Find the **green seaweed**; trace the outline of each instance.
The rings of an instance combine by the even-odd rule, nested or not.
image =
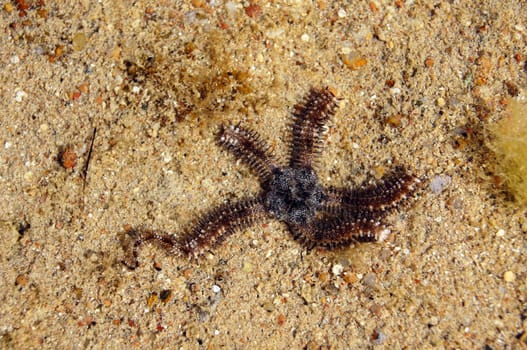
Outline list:
[[[518,203],[523,206],[527,204],[527,103],[524,101],[512,100],[510,104],[510,115],[506,117],[491,128],[492,133],[494,137],[490,144],[490,148],[495,152],[497,164],[496,173],[504,180],[505,184]]]

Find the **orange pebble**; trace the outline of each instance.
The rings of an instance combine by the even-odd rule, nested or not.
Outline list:
[[[248,16],[252,18],[256,18],[260,16],[262,14],[262,10],[260,6],[256,4],[251,4],[245,8],[245,11]]]
[[[60,162],[63,167],[67,169],[71,169],[75,167],[76,163],[76,158],[77,156],[75,152],[71,146],[67,146],[61,153],[59,159],[60,157]]]

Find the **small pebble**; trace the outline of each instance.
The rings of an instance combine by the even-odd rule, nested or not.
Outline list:
[[[434,61],[433,58],[429,57],[427,58],[426,58],[424,63],[427,68],[429,68],[433,66],[434,65]]]
[[[347,14],[345,10],[341,8],[341,9],[338,10],[338,16],[339,18],[343,18],[347,16]]]
[[[212,288],[213,293],[219,293],[221,290],[221,288],[217,285],[213,285]]]
[[[76,160],[77,156],[72,146],[68,146],[60,153],[59,158],[60,162],[63,167],[67,169],[72,169],[74,168],[76,164]]]
[[[389,229],[383,229],[380,233],[378,239],[379,242],[382,242],[388,239],[391,233],[391,230]]]
[[[172,159],[171,155],[166,154],[163,152],[161,153],[162,161],[165,163],[169,163],[173,160]]]
[[[74,287],[72,291],[73,292],[73,296],[75,299],[76,300],[80,300],[83,296],[83,289],[79,287]]]
[[[356,274],[349,272],[345,272],[343,275],[343,277],[344,281],[348,283],[348,284],[352,284],[357,282],[358,280],[358,278]]]
[[[19,61],[19,56],[15,54],[16,55],[11,56],[11,59],[10,60],[12,64],[18,64],[20,60]]]
[[[301,39],[302,41],[307,42],[311,39],[310,38],[308,34],[304,33],[303,35],[302,33]]]
[[[156,292],[155,292],[151,294],[150,295],[147,299],[147,303],[146,303],[148,308],[150,309],[158,300],[158,296]]]
[[[243,264],[243,271],[247,273],[252,272],[253,270],[253,265],[251,263],[247,262]]]
[[[367,64],[367,60],[366,58],[361,56],[357,56],[356,54],[348,54],[350,55],[345,55],[341,56],[342,61],[346,66],[352,70],[357,70],[366,65]]]
[[[33,172],[29,171],[27,172],[23,175],[25,181],[29,182],[32,181],[33,177]]]
[[[394,87],[390,89],[390,93],[393,95],[397,95],[401,93],[401,89],[397,87]]]
[[[199,307],[198,306],[196,311],[197,313],[197,318],[200,323],[203,323],[208,321],[210,317],[210,312]],[[197,335],[197,331],[196,329],[196,333]]]
[[[15,101],[17,102],[21,102],[27,95],[27,93],[26,92],[22,90],[17,90],[15,94]]]
[[[344,46],[341,50],[341,54],[345,55],[349,55],[352,51],[351,47],[347,46]]]
[[[499,237],[503,237],[505,234],[505,230],[503,229],[499,229],[496,235]]]
[[[377,304],[373,304],[370,308],[370,312],[375,316],[380,317],[382,316],[382,309],[381,305]]]
[[[432,326],[437,326],[435,325],[439,324],[439,318],[437,316],[433,316],[428,320],[428,324]]]
[[[390,126],[394,128],[395,128],[401,125],[401,123],[402,119],[400,114],[394,114],[396,115],[392,115],[386,118],[385,122]]]
[[[25,275],[21,274],[16,277],[15,284],[17,286],[21,286],[23,287],[27,285],[28,279]]]
[[[326,283],[328,280],[328,275],[330,275],[326,272],[319,272],[318,271],[317,276],[321,282]]]
[[[372,273],[369,273],[364,276],[364,284],[369,287],[371,288],[375,288],[376,286],[376,275]]]
[[[159,294],[159,296],[162,302],[167,303],[172,297],[172,290],[162,290]]]
[[[439,97],[436,102],[438,103],[436,104],[440,107],[444,107],[446,104],[446,102],[444,98]]]
[[[275,309],[275,307],[273,303],[268,301],[262,304],[262,307],[265,311],[270,312],[274,311]]]
[[[54,61],[57,59],[59,59],[64,56],[65,52],[64,46],[60,45],[55,46],[54,55],[50,56],[50,60],[53,61]]]
[[[87,43],[87,38],[85,33],[79,32],[75,34],[72,39],[73,46],[73,50],[76,51],[80,51],[84,49],[86,47]]]
[[[503,277],[506,283],[507,282],[514,282],[516,278],[515,274],[511,271],[506,271],[508,272],[505,272]]]
[[[333,265],[332,269],[332,273],[337,276],[339,276],[343,271],[343,266],[340,264],[336,264],[334,265]]]
[[[376,328],[378,329],[375,329],[373,334],[372,335],[372,342],[376,345],[380,345],[384,343],[387,339],[388,338],[386,334],[383,332],[382,332],[381,328]]]
[[[280,314],[278,317],[278,323],[279,325],[283,325],[286,321],[286,316],[284,314]]]
[[[259,5],[255,4],[251,4],[245,8],[246,15],[252,18],[256,18],[260,16],[262,13],[262,9]]]
[[[432,180],[430,184],[430,187],[433,193],[438,194],[442,192],[451,182],[451,177],[447,176],[437,175]]]
[[[231,17],[235,16],[237,11],[237,6],[239,5],[235,2],[233,1],[229,1],[225,3],[225,7],[228,15]]]

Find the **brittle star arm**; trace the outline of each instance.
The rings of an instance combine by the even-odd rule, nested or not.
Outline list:
[[[382,177],[378,183],[362,186],[356,189],[340,188],[330,188],[326,190],[325,200],[320,210],[339,216],[341,212],[368,211],[373,214],[380,215],[387,210],[393,208],[405,200],[409,194],[415,191],[420,182],[418,178],[406,172],[403,167],[397,167],[394,171]]]
[[[322,149],[323,137],[327,127],[327,122],[335,113],[339,101],[329,89],[318,89],[312,88],[304,101],[294,107],[292,129],[290,167],[311,167]]]
[[[206,214],[201,218],[197,222],[187,233],[178,238],[178,242],[179,250],[186,255],[192,255],[196,256],[202,253],[206,249],[211,248],[223,242],[229,236],[238,231],[249,227],[267,218],[268,214],[263,203],[263,199],[260,195],[259,197],[241,200],[235,203],[227,203],[219,206]]]
[[[164,232],[160,232],[145,228],[141,227],[125,231],[131,237],[131,242],[127,242],[127,244],[123,244],[125,251],[125,256],[121,262],[130,269],[135,269],[139,266],[138,255],[138,249],[145,243],[152,241],[156,243],[170,253],[175,255],[179,254],[177,241],[175,236]]]
[[[315,219],[308,225],[289,225],[289,228],[294,238],[309,248],[319,247],[323,247],[331,249],[347,245],[356,242],[370,242],[378,240],[378,233],[382,227],[379,221],[370,216],[370,212],[359,212],[349,213],[349,215],[337,217],[325,215]]]
[[[277,161],[270,151],[268,146],[263,142],[256,132],[236,125],[222,125],[217,138],[217,143],[224,148],[229,151],[237,158],[242,160],[259,178],[262,183],[267,182],[272,176],[272,172],[278,166]]]
[[[147,242],[152,241],[158,244],[168,252],[175,255],[193,256],[197,256],[207,249],[215,246],[237,231],[251,226],[256,223],[263,220],[267,217],[267,213],[264,208],[262,199],[258,196],[257,198],[241,200],[235,203],[225,203],[208,212],[185,232],[180,235],[174,235],[141,228],[128,231],[128,233],[135,241],[128,246],[126,258],[122,262],[133,270],[138,266],[138,250],[141,245]]]

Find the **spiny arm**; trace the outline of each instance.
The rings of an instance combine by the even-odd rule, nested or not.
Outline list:
[[[330,89],[320,89],[312,88],[304,101],[294,107],[292,128],[291,151],[290,166],[295,167],[311,167],[322,149],[323,137],[326,130],[328,120],[333,116],[338,105],[338,100]]]
[[[132,238],[132,242],[125,248],[126,255],[122,262],[131,269],[138,268],[138,250],[143,243],[152,242],[156,243],[170,254],[196,257],[201,254],[207,249],[219,244],[229,236],[239,230],[244,229],[266,218],[267,214],[262,203],[262,199],[258,197],[255,199],[247,199],[232,203],[223,204],[208,212],[185,232],[180,235],[174,235],[162,232],[157,232],[149,229],[139,228],[130,230],[126,233]]]
[[[420,186],[420,179],[409,173],[402,167],[397,167],[394,171],[382,177],[379,182],[354,189],[340,188],[329,188],[326,192],[325,201],[322,210],[338,216],[340,212],[351,212],[359,210],[380,214],[387,210],[393,208],[402,202]]]
[[[273,169],[277,167],[277,162],[269,150],[269,148],[261,139],[256,132],[249,129],[243,128],[238,125],[224,125],[221,128],[217,138],[217,143],[224,148],[229,151],[237,158],[241,159],[259,178],[262,183],[266,182],[271,178]]]

